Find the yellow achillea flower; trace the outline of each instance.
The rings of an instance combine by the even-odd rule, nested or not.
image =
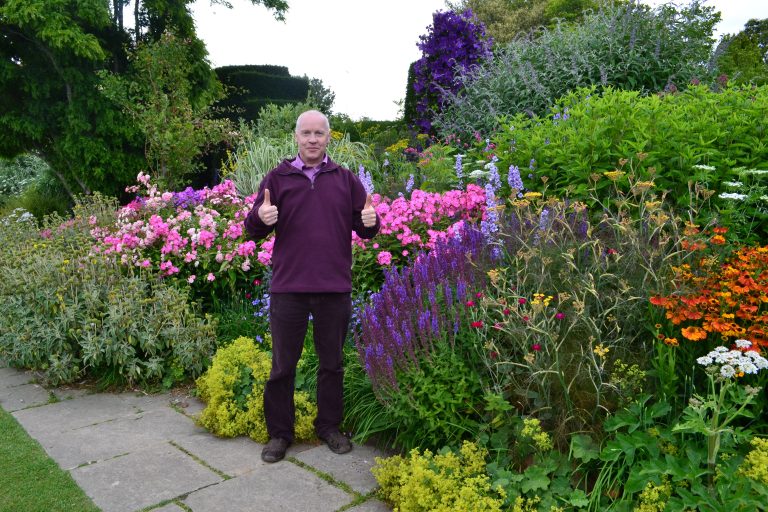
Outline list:
[[[602,358],[605,358],[610,350],[610,348],[602,346],[604,344],[600,344],[594,348],[593,351],[595,354]]]
[[[608,179],[612,181],[616,181],[618,180],[626,174],[624,171],[615,170],[613,171],[608,171],[603,173],[603,175],[607,177]]]
[[[645,207],[649,210],[655,210],[659,208],[662,203],[660,202],[662,201],[646,201],[645,203]]]
[[[534,199],[542,197],[543,194],[539,192],[527,192],[523,195],[525,199]]]

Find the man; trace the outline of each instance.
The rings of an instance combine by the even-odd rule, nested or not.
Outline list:
[[[267,174],[261,183],[256,201],[245,222],[247,233],[256,240],[266,237],[274,228],[276,237],[273,249],[270,312],[273,353],[271,373],[264,392],[264,409],[269,441],[261,452],[264,462],[276,462],[282,459],[294,436],[294,386],[296,367],[301,354],[310,313],[313,319],[314,344],[319,360],[317,387],[318,414],[314,424],[317,435],[335,453],[342,454],[351,450],[351,443],[339,430],[343,415],[343,346],[351,314],[351,233],[353,229],[362,239],[372,238],[379,230],[379,220],[371,204],[371,198],[357,177],[328,158],[326,148],[330,140],[329,120],[321,112],[312,110],[298,116],[294,135],[299,149],[297,158],[285,160]]]

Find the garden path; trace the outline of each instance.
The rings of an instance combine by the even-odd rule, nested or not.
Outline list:
[[[184,512],[244,511],[329,512],[387,512],[390,508],[373,496],[377,484],[370,471],[376,456],[386,456],[384,452],[367,445],[356,445],[351,453],[339,456],[319,444],[301,444],[290,447],[285,461],[274,464],[263,463],[259,457],[263,446],[247,438],[220,439],[195,424],[194,418],[205,406],[195,398],[178,392],[149,395],[138,393],[98,393],[66,387],[47,389],[35,383],[33,374],[10,368],[0,361],[0,403],[65,471],[69,472],[76,482],[103,512]]]

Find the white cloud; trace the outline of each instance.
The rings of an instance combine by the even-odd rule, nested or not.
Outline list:
[[[446,9],[444,0],[390,0],[386,2],[365,0],[290,0],[285,23],[277,22],[267,10],[246,0],[233,0],[234,9],[210,4],[209,0],[197,0],[192,6],[198,35],[206,42],[213,66],[256,64],[270,64],[287,66],[291,75],[318,78],[336,94],[334,111],[346,113],[355,119],[366,117],[379,120],[396,119],[398,112],[395,102],[404,98],[409,64],[421,56],[416,44],[432,22],[432,13]],[[723,19],[716,29],[716,35],[739,32],[749,18],[768,19],[768,0],[709,0],[706,4],[721,10]],[[657,0],[644,0],[650,5],[661,3]]]

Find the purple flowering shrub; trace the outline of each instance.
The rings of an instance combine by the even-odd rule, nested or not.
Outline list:
[[[454,95],[458,92],[459,86],[454,77],[460,73],[467,71],[474,65],[492,57],[491,47],[493,42],[486,35],[484,25],[475,18],[471,10],[467,10],[460,13],[450,11],[433,13],[433,22],[426,35],[420,36],[420,42],[416,44],[422,52],[422,56],[414,65],[414,79],[413,88],[416,99],[416,126],[420,131],[427,133],[432,131],[432,119],[441,108],[446,98],[447,93]]]
[[[386,422],[378,427],[384,437],[389,435],[391,443],[406,448],[420,446],[439,447],[476,434],[481,415],[476,404],[483,399],[477,368],[476,353],[460,340],[466,321],[466,304],[484,288],[486,279],[476,262],[482,259],[486,246],[481,232],[465,224],[456,237],[439,241],[431,252],[420,254],[411,266],[387,271],[383,286],[358,313],[358,329],[353,333],[360,362],[385,410]]]

